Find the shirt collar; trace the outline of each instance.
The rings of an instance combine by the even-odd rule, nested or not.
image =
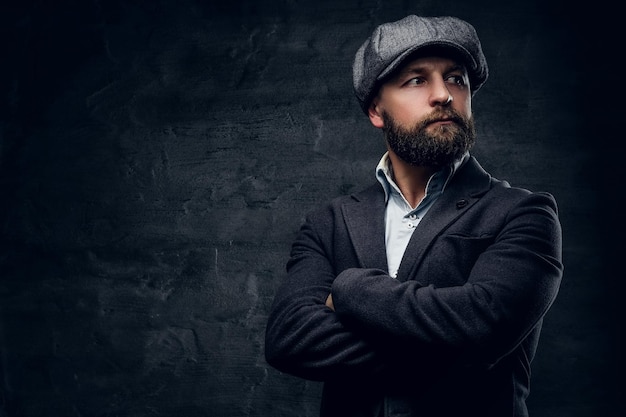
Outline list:
[[[385,152],[381,158],[376,168],[376,178],[381,184],[385,192],[385,202],[389,199],[391,194],[395,192],[402,195],[398,187],[393,179],[393,171],[391,163],[388,156],[389,152]],[[469,152],[466,152],[463,156],[449,165],[442,168],[431,176],[427,185],[427,193],[430,192],[431,185],[433,179],[439,177],[444,177],[445,179],[442,184],[440,192],[444,191],[448,183],[458,169],[469,157]]]

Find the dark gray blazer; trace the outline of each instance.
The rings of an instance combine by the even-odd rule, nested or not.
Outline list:
[[[561,229],[553,196],[516,188],[487,174],[473,157],[462,166],[412,234],[396,279],[388,276],[384,236],[384,192],[378,184],[352,196],[342,196],[308,215],[293,245],[287,268],[288,276],[277,292],[267,325],[265,353],[268,363],[281,371],[307,379],[325,381],[320,413],[324,417],[377,417],[384,416],[441,417],[478,416],[483,417],[528,416],[525,402],[530,388],[530,366],[537,346],[542,320],[557,295],[563,271],[561,260]],[[335,312],[325,306],[326,297],[332,292]]]

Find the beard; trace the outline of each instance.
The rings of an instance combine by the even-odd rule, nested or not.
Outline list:
[[[381,113],[384,123],[383,131],[389,148],[400,158],[409,164],[415,166],[431,167],[437,169],[450,164],[459,159],[474,146],[476,134],[473,117],[465,118],[453,109],[436,110],[409,128],[402,127],[386,112]],[[427,132],[428,124],[443,118],[449,119],[454,123],[435,127],[432,132]]]

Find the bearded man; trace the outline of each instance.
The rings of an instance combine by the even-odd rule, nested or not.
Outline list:
[[[267,325],[265,352],[268,363],[281,371],[306,379],[325,382],[319,411],[322,417],[389,417],[528,416],[526,402],[530,388],[530,368],[539,340],[542,320],[556,298],[562,277],[561,228],[553,195],[517,188],[489,176],[470,153],[476,138],[472,112],[472,98],[488,77],[488,67],[477,35],[471,24],[453,17],[410,17],[380,25],[356,53],[353,68],[354,89],[360,105],[372,125],[382,130],[387,148],[376,169],[376,184],[353,195],[339,197],[308,215],[294,243],[287,264],[287,277],[277,291]]]

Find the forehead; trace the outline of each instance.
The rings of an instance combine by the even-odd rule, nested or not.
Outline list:
[[[406,59],[399,67],[392,76],[399,76],[408,73],[421,73],[433,71],[447,72],[456,71],[467,72],[463,63],[463,62],[451,56],[435,55],[416,55]]]

